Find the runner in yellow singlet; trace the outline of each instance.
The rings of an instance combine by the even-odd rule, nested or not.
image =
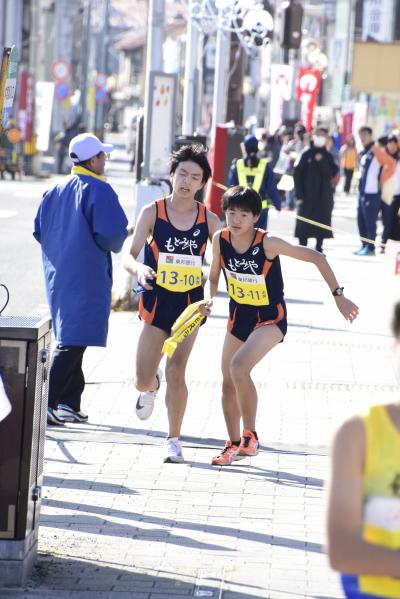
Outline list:
[[[400,402],[391,404],[373,406],[366,415],[353,417],[345,422],[337,432],[333,442],[331,474],[328,509],[328,553],[332,567],[340,572],[344,592],[348,599],[400,599]],[[394,308],[393,331],[396,338],[397,352],[400,357],[400,301]]]

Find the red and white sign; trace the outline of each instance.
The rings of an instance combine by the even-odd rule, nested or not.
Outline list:
[[[281,126],[283,114],[283,102],[291,99],[293,74],[293,67],[289,65],[273,64],[271,66],[271,79],[270,102],[270,117],[269,130],[273,133]]]
[[[345,143],[347,137],[352,134],[353,126],[354,107],[354,103],[348,102],[343,104],[342,109],[342,143]]]
[[[395,275],[400,275],[400,251],[396,253],[395,270]]]
[[[51,70],[54,81],[63,81],[69,79],[72,71],[70,63],[64,60],[58,60],[53,63]]]
[[[318,69],[300,67],[296,84],[296,97],[301,103],[301,119],[308,132],[312,129],[313,114],[320,87],[321,73]]]
[[[21,132],[21,139],[25,142],[31,142],[33,133],[34,100],[34,80],[32,75],[25,70],[23,70],[20,75],[19,84],[19,90],[17,106],[17,121],[18,127]]]

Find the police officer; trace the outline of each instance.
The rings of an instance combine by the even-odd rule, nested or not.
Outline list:
[[[250,187],[259,193],[262,199],[262,210],[260,217],[255,226],[266,229],[267,225],[269,205],[272,203],[279,212],[281,209],[281,198],[277,188],[272,169],[269,164],[267,159],[263,158],[258,158],[258,141],[256,137],[252,135],[247,135],[244,139],[245,157],[234,161],[230,169],[228,184],[229,187],[239,185],[245,187]]]

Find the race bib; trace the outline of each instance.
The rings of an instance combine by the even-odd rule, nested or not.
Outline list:
[[[197,287],[201,286],[202,278],[202,260],[200,256],[196,256],[180,254],[169,254],[160,252],[159,256],[157,270],[157,285],[173,292],[186,292]]]
[[[245,304],[257,306],[264,306],[269,304],[269,299],[264,276],[262,275],[236,273],[225,269],[228,286],[228,294],[234,301],[240,304]]]

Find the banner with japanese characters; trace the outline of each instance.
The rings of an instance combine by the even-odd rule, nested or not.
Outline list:
[[[312,129],[314,108],[315,108],[317,97],[320,89],[321,73],[318,69],[300,67],[296,83],[296,97],[301,103],[301,119],[308,132]]]

